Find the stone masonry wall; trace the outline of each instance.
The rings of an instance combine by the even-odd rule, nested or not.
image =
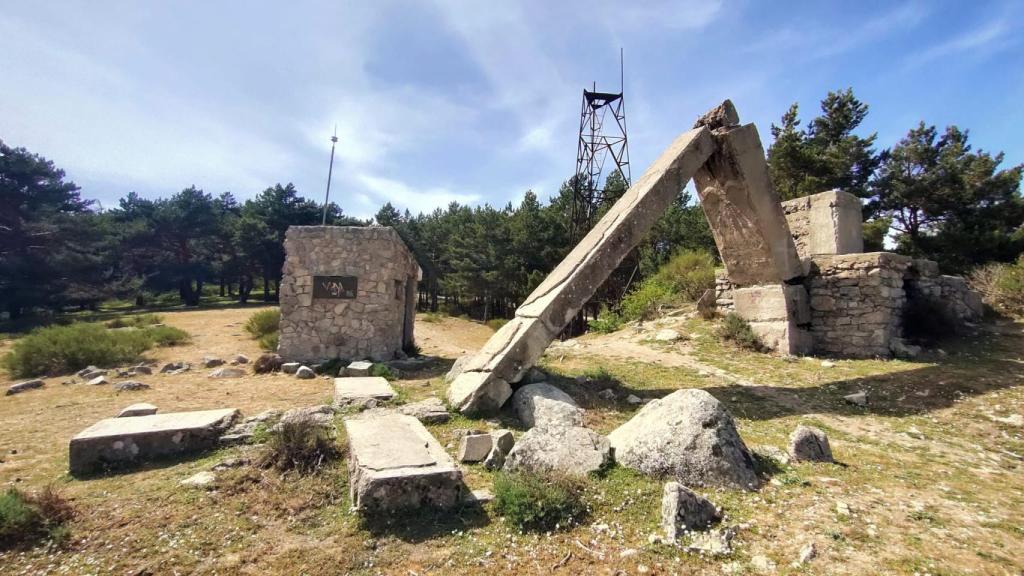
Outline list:
[[[316,362],[336,358],[351,360],[363,359],[382,360],[392,359],[405,345],[413,342],[412,322],[415,303],[415,287],[420,274],[418,264],[395,230],[384,227],[293,226],[288,229],[285,241],[286,259],[280,291],[282,317],[278,353],[287,361]],[[339,298],[328,295],[314,298],[314,278],[318,276],[356,277],[356,289],[352,298]]]

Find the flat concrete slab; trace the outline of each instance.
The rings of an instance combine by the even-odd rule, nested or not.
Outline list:
[[[345,425],[349,442],[350,491],[354,509],[369,514],[430,507],[444,509],[457,506],[461,501],[465,487],[462,481],[462,472],[440,444],[415,417],[396,414],[384,414],[345,419]]]
[[[370,399],[389,400],[395,397],[396,393],[385,378],[381,377],[337,377],[335,381],[335,403],[341,405]]]
[[[235,408],[203,411],[171,413],[122,418],[110,418],[102,420],[87,428],[71,439],[69,446],[69,469],[72,474],[81,474],[105,467],[124,466],[135,464],[158,458],[198,451],[214,447],[222,433],[229,428],[239,413]]]

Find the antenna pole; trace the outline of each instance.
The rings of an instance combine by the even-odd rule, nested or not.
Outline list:
[[[624,94],[624,68],[623,49],[624,48],[620,47],[620,94]]]
[[[336,124],[335,126],[334,133],[331,138],[332,145],[331,152],[328,178],[323,209],[322,225],[326,225],[327,212],[333,169],[333,162],[335,150],[335,146],[338,139],[336,135]]]

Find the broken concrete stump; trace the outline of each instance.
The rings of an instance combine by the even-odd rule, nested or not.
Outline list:
[[[716,150],[695,174],[694,179],[702,208],[706,216],[731,281],[738,286],[781,283],[802,276],[802,267],[777,193],[771,183],[763,149],[757,129],[753,124],[739,126],[739,118],[731,102],[727,100],[716,109],[718,113],[704,115],[695,125],[711,128]]]
[[[782,206],[800,258],[804,259],[817,255],[836,255],[863,252],[862,208],[860,199],[852,194],[836,190],[825,192],[782,202]]]
[[[516,317],[494,334],[481,351],[470,359],[448,389],[449,403],[464,413],[471,414],[494,412],[512,395],[510,383],[518,382],[534,364],[557,334],[565,327],[623,259],[638,243],[714,150],[715,146],[708,128],[699,127],[680,135],[612,207],[570,253],[545,279],[517,310]]]
[[[811,353],[813,346],[813,339],[808,329],[811,321],[811,312],[807,290],[801,285],[772,284],[733,289],[734,308],[737,315],[749,322],[752,330],[767,347],[785,354],[796,355],[805,355]]]
[[[385,414],[345,419],[345,425],[349,441],[350,490],[353,507],[364,514],[386,513],[427,507],[445,509],[457,506],[462,500],[464,488],[461,471],[439,443],[418,420],[410,416],[394,414]]]
[[[125,466],[144,462],[159,458],[199,451],[214,447],[220,437],[231,425],[240,413],[235,408],[203,411],[173,413],[125,418],[110,418],[102,420],[87,428],[71,439],[69,446],[69,469],[72,475],[86,473],[108,466]]]
[[[381,377],[339,377],[334,379],[335,387],[335,392],[334,396],[335,404],[339,406],[366,401],[372,399],[382,401],[394,399],[396,393],[385,378]]]

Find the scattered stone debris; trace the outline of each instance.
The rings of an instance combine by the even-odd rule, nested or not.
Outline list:
[[[278,354],[266,353],[258,357],[254,364],[253,369],[256,374],[266,374],[282,370],[283,360]]]
[[[637,396],[633,394],[629,394],[626,399],[626,402],[631,405],[639,405],[644,403],[644,400]]]
[[[85,380],[92,380],[98,377],[107,375],[109,370],[103,369],[99,369],[94,367],[90,367],[78,372],[77,375]]]
[[[147,375],[151,375],[153,371],[151,367],[143,364],[131,367],[128,371],[128,376]]]
[[[314,370],[306,366],[300,366],[295,373],[296,378],[301,379],[312,379],[316,377]]]
[[[617,395],[614,389],[610,388],[607,388],[602,390],[597,394],[599,398],[610,401],[616,401]]]
[[[182,373],[191,370],[191,364],[184,362],[170,362],[163,366],[160,371],[162,373],[174,375]]]
[[[834,460],[827,435],[820,429],[803,425],[799,425],[790,436],[788,452],[793,461],[823,462],[832,463]]]
[[[569,395],[560,389],[545,382],[540,382],[526,385],[518,389],[512,396],[511,403],[519,419],[525,427],[579,426],[583,424],[583,411]]]
[[[868,406],[868,396],[866,391],[860,391],[855,393],[850,394],[843,397],[846,402],[857,406],[864,407]]]
[[[615,451],[616,460],[622,465],[656,477],[670,476],[688,486],[717,486],[753,489],[759,484],[750,453],[737,432],[733,419],[721,403],[706,391],[698,389],[684,389],[650,402],[638,411],[636,415],[611,433],[608,438]]]
[[[119,418],[145,416],[156,414],[158,409],[155,405],[147,403],[137,403],[128,406],[120,411],[116,417]]]
[[[298,369],[303,365],[297,362],[287,362],[281,364],[280,368],[283,373],[288,374],[295,374]]]
[[[441,400],[435,397],[431,397],[421,401],[408,404],[399,407],[398,412],[402,414],[412,416],[426,424],[438,424],[447,422],[451,419],[451,415]]]
[[[248,364],[250,361],[247,356],[241,354],[237,354],[231,359],[230,364],[233,365]]]
[[[369,376],[373,366],[373,362],[363,361],[353,361],[345,369],[345,376],[356,377],[365,377]]]
[[[488,433],[482,434],[466,435],[461,438],[458,451],[457,460],[460,462],[471,463],[480,462],[487,458],[492,448],[492,436]]]
[[[1020,414],[1014,414],[1004,417],[1000,417],[989,414],[988,418],[995,422],[1017,427],[1021,427],[1024,426],[1024,417]]]
[[[577,476],[582,476],[600,470],[610,463],[612,456],[611,448],[608,439],[589,429],[579,426],[552,426],[531,428],[517,441],[505,459],[504,469],[510,471],[522,471],[538,473],[548,473],[552,472]]]
[[[756,555],[751,558],[751,565],[754,569],[756,571],[763,574],[770,574],[775,572],[776,568],[775,562],[763,555]]]
[[[732,550],[731,543],[736,534],[736,527],[728,527],[719,529],[702,532],[696,532],[690,533],[690,540],[685,548],[687,551],[716,556],[725,556],[731,554]]]
[[[225,363],[223,359],[217,357],[209,356],[205,356],[203,359],[203,366],[206,368],[212,368],[220,366]]]
[[[704,530],[721,519],[722,515],[720,510],[709,500],[676,482],[672,481],[664,485],[661,508],[662,526],[668,542],[675,543],[681,533],[687,531]]]
[[[245,376],[246,372],[242,369],[233,367],[222,367],[210,372],[208,376],[211,378],[220,379],[237,378]]]
[[[485,469],[496,470],[503,468],[507,456],[515,444],[515,440],[514,436],[510,430],[500,429],[490,433],[492,440],[492,447],[484,462]]]
[[[282,416],[282,411],[278,410],[267,410],[256,415],[246,418],[241,422],[230,429],[220,438],[220,444],[229,445],[248,443],[253,440],[255,432],[261,427],[268,428],[277,422]]]
[[[109,383],[105,376],[100,375],[88,380],[86,384],[94,386],[100,385],[104,385]]]
[[[34,379],[32,380],[24,381],[10,386],[4,395],[13,395],[33,389],[37,389],[43,387],[45,383],[40,379]]]
[[[360,403],[370,400],[386,401],[394,398],[396,394],[394,390],[385,378],[381,377],[340,377],[334,379],[335,387],[334,401],[336,405],[341,406]]]
[[[272,431],[276,431],[280,430],[282,425],[293,422],[303,421],[307,421],[316,426],[334,431],[334,408],[329,405],[316,405],[307,407],[291,409],[286,411],[282,414],[278,423],[269,429]]]
[[[814,542],[810,542],[801,548],[797,559],[794,565],[798,566],[807,564],[817,556],[817,549]]]
[[[251,464],[251,460],[243,457],[237,457],[233,458],[229,458],[222,461],[213,466],[211,470],[215,472],[242,467]]]
[[[149,389],[150,387],[149,385],[138,381],[124,381],[119,383],[114,386],[115,390],[120,391],[139,391]]]
[[[851,516],[852,510],[848,503],[841,501],[837,501],[835,507],[836,513],[841,516]]]
[[[180,482],[181,485],[192,487],[208,487],[216,481],[216,475],[210,471],[202,471]]]

